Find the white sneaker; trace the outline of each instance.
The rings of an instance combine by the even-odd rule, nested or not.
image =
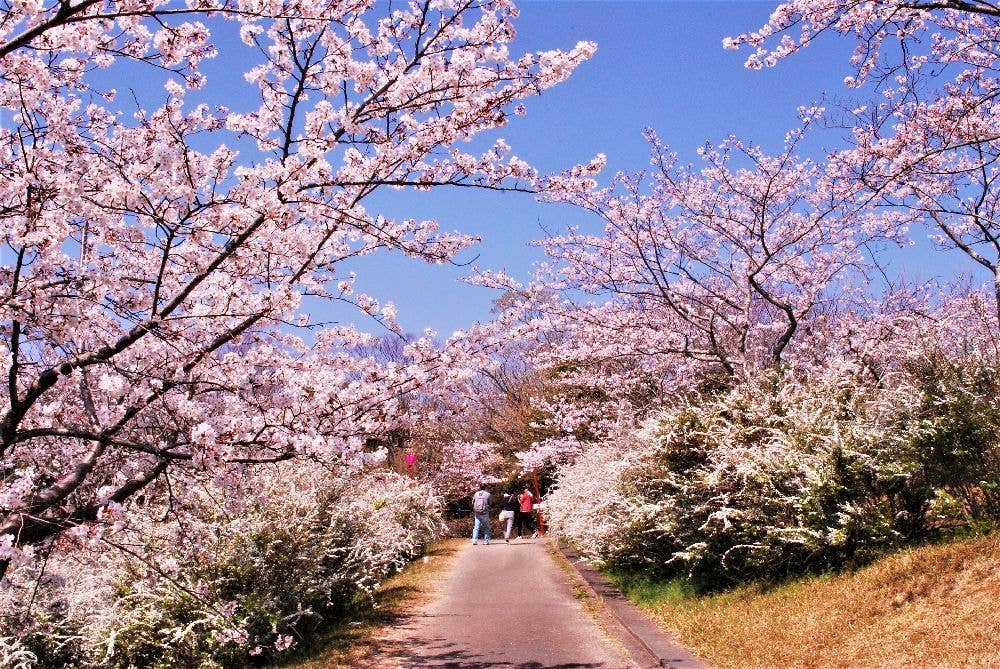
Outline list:
[[[489,540],[487,539],[485,540],[484,541],[484,545],[488,545],[489,544]]]
[[[478,543],[478,541],[474,539],[473,541],[472,539],[472,544],[475,545],[479,544]]]

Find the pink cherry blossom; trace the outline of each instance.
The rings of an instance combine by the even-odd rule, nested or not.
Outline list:
[[[456,360],[485,354],[487,343],[461,339],[439,346],[428,337],[408,344],[403,361],[389,365],[351,353],[369,337],[351,328],[315,329],[304,311],[304,299],[347,301],[390,330],[397,330],[395,306],[355,290],[342,262],[389,248],[432,263],[447,262],[476,240],[440,229],[434,220],[392,219],[378,212],[370,196],[383,187],[422,189],[457,186],[534,192],[543,179],[503,141],[473,156],[453,146],[506,123],[524,101],[567,77],[595,51],[593,43],[515,57],[508,52],[518,11],[509,1],[402,3],[390,14],[377,2],[206,0],[180,6],[160,0],[121,3],[16,2],[3,9],[0,32],[0,113],[13,122],[0,126],[0,234],[4,248],[0,279],[0,351],[6,384],[0,407],[0,459],[8,473],[0,483],[0,537],[7,543],[0,574],[34,546],[80,524],[127,522],[128,501],[139,495],[185,492],[184,477],[207,477],[238,500],[245,468],[288,460],[371,462],[379,457],[365,447],[404,420],[399,398],[423,384],[464,374]],[[226,22],[237,23],[242,44],[228,45],[246,65],[239,113],[219,103],[201,65],[219,52],[211,34]],[[163,85],[162,103],[138,108],[98,85],[95,70],[140,72]],[[311,329],[306,336],[293,335],[295,324]]]

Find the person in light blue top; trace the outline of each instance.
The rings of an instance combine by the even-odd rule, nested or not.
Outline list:
[[[490,532],[490,506],[491,494],[485,488],[485,484],[481,484],[479,488],[473,495],[472,499],[474,523],[473,522],[472,542],[474,545],[478,543],[478,538],[481,526],[483,529],[483,534],[484,544],[489,544]]]

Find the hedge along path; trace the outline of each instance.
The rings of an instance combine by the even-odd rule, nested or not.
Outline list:
[[[304,643],[278,662],[267,666],[271,669],[351,669],[370,666],[371,657],[378,647],[383,629],[395,625],[400,615],[439,595],[444,580],[451,571],[460,549],[466,545],[466,540],[452,538],[435,541],[428,548],[427,554],[408,565],[404,570],[385,581],[374,595],[373,601],[356,603],[343,619]]]
[[[375,644],[377,649],[362,665],[374,669],[411,669],[438,667],[457,669],[515,668],[522,669],[623,669],[641,666],[628,657],[617,642],[606,635],[587,611],[567,577],[548,554],[544,540],[504,542],[502,538],[487,545],[466,542],[459,551],[452,571],[443,574],[439,596],[400,616]]]

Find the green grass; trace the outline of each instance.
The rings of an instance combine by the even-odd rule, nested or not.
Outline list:
[[[698,595],[698,590],[696,586],[682,578],[662,579],[652,578],[645,574],[620,570],[605,570],[605,575],[631,600],[641,606],[652,606],[660,603],[671,602],[678,602]]]

